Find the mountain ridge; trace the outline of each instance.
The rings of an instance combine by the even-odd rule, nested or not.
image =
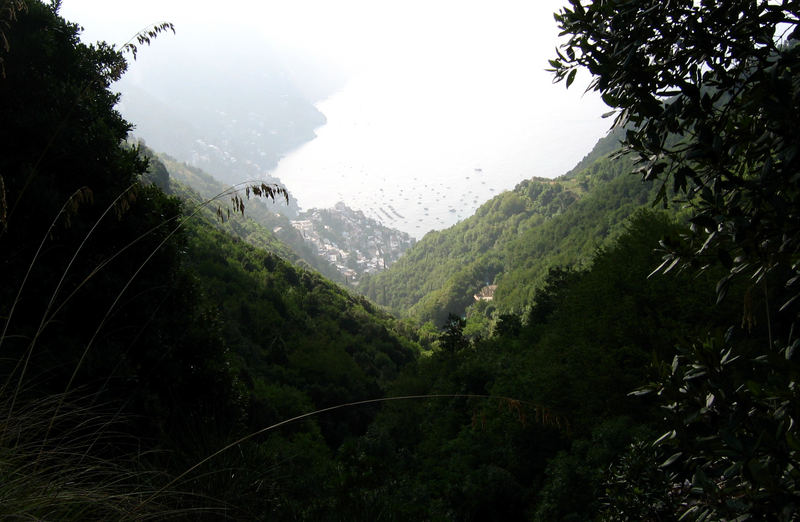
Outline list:
[[[364,295],[400,315],[411,317],[421,323],[430,321],[436,326],[443,324],[449,314],[464,315],[482,286],[493,284],[498,285],[492,302],[484,305],[489,314],[520,312],[532,303],[537,287],[541,285],[550,268],[556,266],[585,266],[597,249],[607,244],[622,232],[624,222],[637,209],[653,201],[653,186],[632,174],[631,159],[613,156],[623,132],[619,128],[598,141],[591,151],[569,171],[556,179],[532,178],[521,182],[512,190],[499,194],[480,207],[474,215],[445,230],[431,232],[419,241],[394,265],[384,272],[365,277],[359,289]]]
[[[408,234],[385,226],[357,211],[351,209],[342,203],[330,209],[311,209],[296,213],[292,217],[273,211],[287,207],[286,203],[280,199],[273,201],[255,200],[247,206],[243,216],[239,219],[217,224],[217,226],[255,246],[269,250],[296,264],[316,270],[327,278],[337,282],[353,285],[366,273],[380,271],[391,265],[415,242]],[[227,185],[201,169],[177,160],[166,154],[156,154],[159,163],[164,165],[171,179],[192,188],[198,194],[182,191],[182,196],[188,199],[213,198],[229,189]]]

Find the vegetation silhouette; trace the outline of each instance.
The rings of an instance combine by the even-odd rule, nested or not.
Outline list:
[[[798,206],[800,159],[796,149],[800,136],[794,122],[800,114],[798,71],[800,64],[800,11],[791,3],[733,1],[671,4],[652,1],[630,3],[584,2],[573,0],[555,16],[566,38],[551,65],[556,80],[571,84],[579,67],[594,75],[589,89],[598,91],[616,115],[614,125],[626,128],[622,153],[631,153],[643,178],[660,182],[657,202],[670,203],[666,189],[670,184],[678,202],[691,208],[690,228],[680,243],[662,242],[663,262],[655,272],[678,268],[702,270],[721,266],[725,271],[716,284],[717,302],[723,302],[735,280],[745,285],[741,323],[730,323],[726,334],[712,333],[683,343],[672,360],[661,365],[659,378],[641,392],[656,392],[667,411],[671,430],[659,438],[667,487],[662,493],[663,504],[677,506],[678,512],[692,519],[761,518],[786,521],[797,518],[799,502],[797,427],[798,401],[795,389],[798,309]],[[612,509],[621,517],[635,500],[629,496]],[[759,336],[746,335],[760,329]]]
[[[797,37],[798,15],[790,3],[571,2],[557,17],[568,38],[552,65],[556,78],[572,84],[578,67],[589,67],[607,101],[619,109],[617,137],[622,136],[649,183],[641,184],[630,158],[615,156],[613,140],[604,141],[561,180],[529,180],[490,202],[450,232],[430,235],[386,273],[365,283],[365,291],[429,324],[421,329],[313,273],[211,225],[243,213],[247,197],[288,197],[282,188],[260,183],[234,187],[191,206],[168,193],[191,194],[144,148],[123,143],[131,126],[116,113],[109,83],[125,69],[121,49],[80,44],[77,27],[58,17],[58,6],[32,1],[2,4],[1,155],[0,307],[3,386],[0,390],[0,509],[7,516],[64,519],[216,518],[294,520],[371,520],[792,519],[797,517],[797,323],[796,143],[798,46],[776,31]],[[717,41],[701,30],[684,31],[700,18],[720,31]],[[478,288],[497,282],[492,299],[470,305]],[[128,52],[173,27],[157,23]],[[666,212],[642,208],[652,201],[688,207]]]

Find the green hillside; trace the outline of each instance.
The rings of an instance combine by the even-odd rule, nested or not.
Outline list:
[[[358,287],[365,296],[399,314],[410,316],[421,322],[433,321],[436,326],[443,324],[450,312],[461,316],[474,301],[473,297],[484,285],[497,284],[491,309],[503,313],[523,310],[532,303],[538,288],[551,267],[562,266],[584,267],[595,251],[607,244],[619,235],[627,218],[636,210],[652,202],[656,193],[652,184],[642,182],[640,177],[631,174],[632,166],[629,160],[610,156],[622,133],[616,132],[601,140],[580,164],[568,174],[553,180],[535,178],[521,182],[514,190],[500,194],[480,207],[473,216],[446,230],[430,232],[387,271],[371,276]]]
[[[224,211],[232,204],[227,197],[197,209],[198,195],[182,185],[170,184],[168,169],[148,152],[125,143],[130,126],[114,109],[117,98],[108,87],[125,68],[124,56],[106,46],[86,46],[78,41],[79,28],[58,17],[55,7],[31,0],[13,8],[14,24],[0,26],[12,52],[3,56],[5,73],[0,82],[4,154],[0,155],[0,382],[0,517],[48,520],[107,520],[157,518],[231,517],[250,521],[286,506],[306,505],[311,484],[324,488],[324,477],[334,468],[333,455],[343,441],[363,434],[376,412],[375,407],[353,408],[336,416],[310,420],[255,437],[258,430],[300,414],[346,402],[380,399],[403,368],[430,346],[414,330],[317,273],[291,264],[292,252],[263,227],[234,215],[220,224],[213,209],[218,203]],[[264,472],[289,461],[295,471],[289,478]],[[203,466],[203,459],[239,439],[232,450]]]
[[[269,210],[263,201],[253,200],[246,208],[245,215],[234,220],[216,221],[216,226],[232,235],[239,237],[252,245],[271,251],[292,262],[313,268],[331,280],[344,282],[344,277],[328,262],[316,253],[292,225],[287,217]],[[165,167],[170,179],[182,185],[174,185],[172,189],[184,199],[198,202],[213,198],[226,192],[229,187],[202,170],[176,160],[165,154],[158,154],[158,161]],[[229,201],[231,198],[223,198],[209,207],[215,210]],[[283,201],[278,201],[274,205],[281,205]]]
[[[396,519],[469,520],[607,520],[599,516],[610,502],[628,508],[609,468],[634,440],[653,440],[666,429],[652,400],[643,401],[628,394],[656,375],[648,362],[671,353],[674,345],[692,334],[704,335],[715,322],[736,317],[735,307],[714,311],[712,277],[698,280],[692,275],[646,278],[659,257],[652,249],[655,237],[679,233],[681,227],[663,215],[640,211],[610,246],[590,259],[585,270],[553,274],[523,325],[517,316],[507,316],[490,337],[469,342],[463,323],[451,320],[438,352],[407,368],[393,386],[392,395],[463,393],[470,397],[433,400],[419,404],[390,404],[381,414],[367,436],[359,440],[353,454],[366,453],[370,457],[350,458],[356,469],[351,494],[374,512],[396,513]],[[667,516],[676,506],[664,502],[669,488],[654,480],[647,485],[654,501],[639,512]],[[637,465],[657,469],[657,464],[643,458],[631,464],[635,473]],[[488,394],[497,400],[482,399]]]
[[[364,290],[395,308],[445,326],[418,328],[313,271],[286,260],[296,254],[262,228],[236,215],[256,201],[208,200],[170,177],[168,168],[144,149],[126,143],[131,127],[114,108],[118,100],[109,87],[125,71],[125,56],[105,44],[84,45],[77,27],[58,16],[58,3],[23,0],[0,3],[0,144],[0,518],[12,520],[549,521],[797,520],[800,515],[800,373],[798,325],[800,318],[800,130],[800,44],[772,44],[778,27],[800,25],[790,4],[736,0],[675,5],[662,2],[573,2],[556,17],[571,39],[551,65],[558,78],[571,82],[575,66],[589,66],[606,101],[640,126],[626,131],[626,146],[638,153],[643,172],[692,205],[686,216],[647,208],[656,190],[630,173],[629,160],[609,158],[610,142],[601,142],[574,171],[557,180],[532,179],[485,204],[475,216],[444,232],[428,234],[394,269],[369,279]],[[497,283],[496,299],[473,304],[473,293],[490,281]],[[655,95],[641,79],[657,63]],[[699,66],[686,77],[685,59],[700,56]],[[696,27],[701,23],[723,36],[712,40]]]

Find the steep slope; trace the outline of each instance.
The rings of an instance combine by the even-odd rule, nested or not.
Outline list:
[[[142,157],[138,148],[124,144],[131,127],[114,108],[117,98],[108,88],[125,67],[124,57],[110,47],[81,45],[78,26],[59,18],[57,5],[30,0],[7,6],[19,19],[1,26],[5,75],[0,75],[1,134],[6,148],[0,158],[0,378],[0,452],[2,459],[0,518],[96,520],[160,517],[255,520],[285,505],[284,498],[321,490],[336,448],[344,439],[364,432],[376,409],[356,408],[318,421],[309,420],[257,438],[253,433],[287,418],[337,403],[383,397],[389,382],[421,349],[405,325],[330,281],[217,229],[212,210],[193,212],[195,205],[162,191],[171,184],[166,166]],[[285,256],[292,253],[271,236],[261,235],[269,248]],[[269,475],[278,462],[298,468],[287,476]],[[218,503],[225,511],[204,511]],[[225,225],[234,228],[239,222],[231,218]],[[323,470],[310,479],[311,468]]]
[[[359,296],[355,296],[314,272],[293,266],[275,254],[254,247],[220,230],[202,218],[188,225],[187,265],[196,273],[208,299],[216,305],[222,320],[226,344],[230,349],[237,374],[251,395],[251,417],[258,414],[256,405],[268,399],[260,395],[259,388],[293,388],[293,396],[308,396],[308,403],[318,408],[349,401],[379,396],[401,367],[413,360],[421,348],[404,335],[411,332],[400,322]],[[363,427],[363,423],[351,418],[325,432],[335,439]],[[252,419],[254,429],[260,424]],[[263,408],[275,408],[265,403]]]
[[[647,449],[662,432],[663,409],[653,407],[652,396],[632,396],[631,391],[647,382],[655,372],[649,362],[662,357],[669,372],[675,345],[694,335],[703,336],[717,325],[740,321],[740,305],[735,300],[722,307],[714,305],[715,275],[685,272],[647,277],[661,257],[653,248],[659,237],[677,237],[685,228],[664,213],[637,211],[625,224],[619,237],[589,259],[586,269],[555,274],[549,278],[545,299],[537,300],[526,324],[496,328],[487,338],[468,340],[455,320],[448,329],[449,344],[440,341],[440,350],[405,369],[392,388],[395,395],[463,393],[470,397],[442,397],[436,401],[388,404],[351,454],[352,478],[346,499],[365,499],[348,507],[355,513],[367,505],[375,512],[397,513],[396,519],[509,521],[606,520],[598,514],[607,506],[627,501],[619,494],[628,484],[619,478],[619,459],[638,437]],[[666,456],[657,461],[631,451],[623,462],[649,478],[658,476]],[[630,519],[643,520],[654,511],[670,513],[670,503],[652,503],[649,496],[642,504],[641,515]],[[652,491],[673,492],[674,482],[647,482]]]
[[[285,203],[279,199],[275,202],[256,200],[247,205],[245,215],[225,222],[210,220],[208,222],[232,235],[240,238],[252,245],[272,252],[293,263],[313,268],[326,277],[335,281],[344,282],[345,278],[332,264],[318,254],[299,232],[293,228],[290,219],[282,215],[274,213],[269,209]],[[164,165],[173,184],[171,189],[184,199],[195,203],[214,198],[225,192],[228,186],[200,169],[178,161],[164,153],[157,156],[159,163]],[[212,205],[208,209],[214,209],[229,202],[229,198],[223,198]]]
[[[357,211],[351,209],[341,202],[329,209],[312,209],[301,212],[292,220],[284,214],[274,212],[286,206],[285,200],[279,198],[275,201],[255,200],[247,206],[244,218],[228,222],[216,222],[217,226],[257,247],[269,250],[296,264],[313,268],[332,281],[354,284],[363,274],[382,270],[394,263],[415,241],[408,234],[385,226]],[[165,174],[174,182],[180,183],[183,187],[173,187],[186,199],[198,202],[213,198],[226,191],[228,186],[200,169],[178,161],[166,154],[159,154],[157,164],[165,166]]]
[[[654,188],[630,173],[632,169],[629,159],[609,156],[620,136],[616,132],[601,140],[580,164],[566,175],[554,180],[532,178],[487,202],[471,217],[447,230],[429,233],[388,271],[368,277],[358,289],[366,296],[396,313],[409,315],[422,322],[432,320],[436,326],[442,324],[451,312],[460,315],[475,300],[473,296],[485,285],[497,284],[491,308],[501,312],[519,310],[530,304],[536,289],[552,266],[566,265],[583,266],[595,251],[621,232],[623,221],[637,209],[651,201]]]
[[[310,268],[306,263],[293,264],[295,252],[257,221],[235,213],[225,219],[218,218],[216,211],[218,204],[224,211],[229,201],[225,196],[209,203],[185,184],[170,180],[171,191],[183,198],[186,218],[183,224],[188,237],[185,258],[186,267],[195,274],[207,300],[215,304],[235,373],[245,386],[254,429],[266,418],[258,410],[264,389],[280,388],[283,395],[291,387],[292,404],[301,396],[309,396],[302,402],[319,408],[349,401],[379,396],[404,365],[412,361],[423,348],[410,338],[420,339],[413,330],[359,296],[355,296]],[[332,434],[322,431],[336,440],[363,427],[363,413],[357,419],[349,418]],[[248,200],[245,209],[262,219],[286,219],[265,210],[258,200]],[[206,183],[210,191],[217,182],[199,170],[183,166]],[[150,158],[150,173],[170,171],[158,158]]]
[[[306,95],[277,49],[265,44],[256,34],[240,33],[234,42],[224,38],[210,39],[206,36],[182,30],[176,45],[151,54],[139,64],[136,76],[123,78],[118,87],[123,93],[120,109],[124,117],[135,125],[134,135],[145,140],[154,149],[167,152],[183,161],[202,168],[224,182],[233,184],[259,176],[272,169],[286,153],[315,138],[314,130],[325,123],[325,117],[314,105],[315,101]],[[205,56],[205,63],[201,67],[184,52],[190,46],[195,54]],[[283,206],[282,211],[289,212],[297,208]],[[324,90],[329,92],[333,85],[325,85]]]

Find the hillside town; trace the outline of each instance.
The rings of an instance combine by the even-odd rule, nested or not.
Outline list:
[[[351,209],[342,202],[338,202],[332,209],[310,209],[299,214],[297,219],[291,221],[292,226],[302,234],[305,241],[312,243],[319,254],[335,266],[345,276],[347,284],[356,285],[363,274],[384,270],[390,266],[409,248],[414,245],[415,239],[406,233],[398,230],[386,227],[374,219],[366,217],[363,212]]]

